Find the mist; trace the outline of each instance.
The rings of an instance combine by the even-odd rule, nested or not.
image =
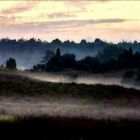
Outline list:
[[[48,82],[57,83],[74,83],[79,84],[94,85],[98,84],[107,85],[116,85],[121,86],[127,88],[133,88],[139,90],[140,90],[140,88],[139,84],[134,81],[128,82],[127,80],[123,79],[123,72],[116,73],[94,74],[90,74],[84,73],[74,74],[58,73],[54,73],[44,72],[46,73],[40,72],[36,73],[28,72],[22,72],[24,73],[19,73],[26,77],[36,80]]]
[[[131,103],[126,104],[125,103],[127,103],[127,99],[117,99],[112,101],[108,100],[100,101],[95,100],[91,102],[90,99],[87,100],[85,99],[76,100],[78,99],[71,97],[56,98],[48,96],[29,96],[31,97],[21,96],[23,97],[17,96],[7,97],[3,96],[2,98],[1,96],[0,109],[0,114],[9,114],[21,116],[29,116],[31,115],[38,116],[46,114],[52,116],[57,116],[82,117],[94,118],[103,119],[108,119],[110,120],[124,118],[134,119],[138,119],[140,116],[140,104],[138,104],[138,100],[135,99],[135,98],[131,100]],[[10,75],[12,74],[30,78],[30,79],[40,81],[58,83],[72,83],[81,84],[94,85],[98,84],[107,85],[117,85],[122,86],[126,88],[132,88],[140,90],[140,86],[134,85],[136,84],[129,83],[123,79],[122,78],[123,72],[111,73],[98,74],[76,73],[60,73],[36,72],[17,71],[17,72],[9,73]],[[123,107],[121,104],[124,100],[124,104]]]

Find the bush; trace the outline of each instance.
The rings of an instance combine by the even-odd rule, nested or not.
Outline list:
[[[12,70],[17,69],[16,66],[16,60],[13,58],[9,58],[9,60],[7,60],[6,64],[6,68],[10,69],[14,69]]]

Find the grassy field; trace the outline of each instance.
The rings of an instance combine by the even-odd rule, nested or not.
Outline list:
[[[4,137],[4,139],[37,139],[46,140],[51,139],[74,140],[98,139],[102,137],[110,139],[116,138],[120,139],[126,136],[132,136],[133,138],[139,134],[138,130],[140,127],[140,119],[132,119],[127,116],[121,118],[113,119],[106,119],[94,118],[79,116],[69,116],[55,115],[57,116],[49,115],[43,115],[33,116],[31,115],[25,116],[10,114],[6,112],[1,112],[0,119],[0,137]],[[54,101],[64,99],[72,99],[76,100],[76,105],[79,101],[83,106],[94,103],[98,104],[103,103],[102,106],[105,113],[107,111],[104,105],[111,106],[117,103],[120,110],[126,107],[130,109],[130,107],[134,109],[139,108],[140,98],[140,91],[133,89],[127,89],[119,86],[111,85],[113,86],[96,85],[92,85],[76,84],[72,83],[70,84],[56,83],[42,82],[33,80],[20,76],[8,73],[0,73],[0,101],[2,105],[3,99],[8,99],[14,97],[18,100],[14,100],[14,102],[22,102],[22,98],[28,101],[29,99],[25,97],[34,98],[41,98],[54,99]],[[68,102],[68,100],[65,100],[66,104],[73,104],[73,102]],[[6,104],[8,108],[11,105],[9,101]],[[15,109],[19,106],[16,104]],[[57,105],[61,104],[59,101]],[[53,105],[53,99],[52,102]],[[103,115],[101,111],[102,116]]]
[[[95,85],[76,84],[74,83],[54,83],[32,80],[26,77],[17,75],[15,74],[10,74],[9,72],[7,73],[0,73],[0,95],[8,95],[6,96],[14,95],[33,96],[38,96],[44,95],[60,97],[62,96],[78,98],[78,97],[83,98],[88,98],[101,99],[99,100],[104,99],[109,98],[107,99],[118,98],[125,98],[140,97],[140,91],[130,88],[132,89],[127,89],[123,87],[114,85],[109,85],[107,86],[99,84]]]

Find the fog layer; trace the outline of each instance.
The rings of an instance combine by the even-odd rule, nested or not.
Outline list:
[[[0,113],[1,115],[6,114],[18,115],[25,116],[23,115],[28,116],[32,115],[36,116],[40,115],[59,116],[79,117],[85,117],[97,119],[107,119],[114,120],[123,118],[132,119],[139,119],[140,117],[140,106],[139,104],[129,105],[122,105],[119,101],[119,100],[111,102],[109,101],[104,102],[100,102],[92,101],[92,103],[86,102],[88,103],[84,103],[83,100],[67,99],[58,99],[56,100],[44,97],[37,98],[33,97],[25,97],[19,98],[21,97],[1,97],[0,108]],[[135,103],[135,100],[132,102]]]
[[[42,81],[52,82],[59,83],[73,83],[82,84],[93,85],[97,84],[110,85],[117,85],[122,86],[126,88],[130,88],[139,89],[140,91],[140,85],[132,81],[130,82],[126,81],[122,78],[123,76],[123,72],[116,73],[100,74],[70,74],[54,73],[39,73],[25,72],[21,74],[23,75],[30,78]]]

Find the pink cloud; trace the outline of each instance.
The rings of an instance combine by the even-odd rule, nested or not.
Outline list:
[[[15,15],[16,13],[20,13],[31,10],[33,8],[38,4],[38,1],[24,1],[23,3],[23,1],[19,3],[14,5],[15,6],[12,6],[0,12],[0,28],[7,27],[11,25],[15,25],[17,20],[20,20],[21,17]]]
[[[64,0],[65,3],[69,5],[77,7],[84,8],[92,2],[93,1],[83,0]]]
[[[73,6],[84,8],[88,5],[95,1],[96,2],[106,2],[110,0],[64,0],[65,3]]]
[[[26,2],[22,2],[10,7],[11,8],[6,9],[1,12],[1,14],[6,15],[11,14],[9,15],[14,14],[26,11],[30,10],[35,7],[38,3],[38,1],[24,1]]]

